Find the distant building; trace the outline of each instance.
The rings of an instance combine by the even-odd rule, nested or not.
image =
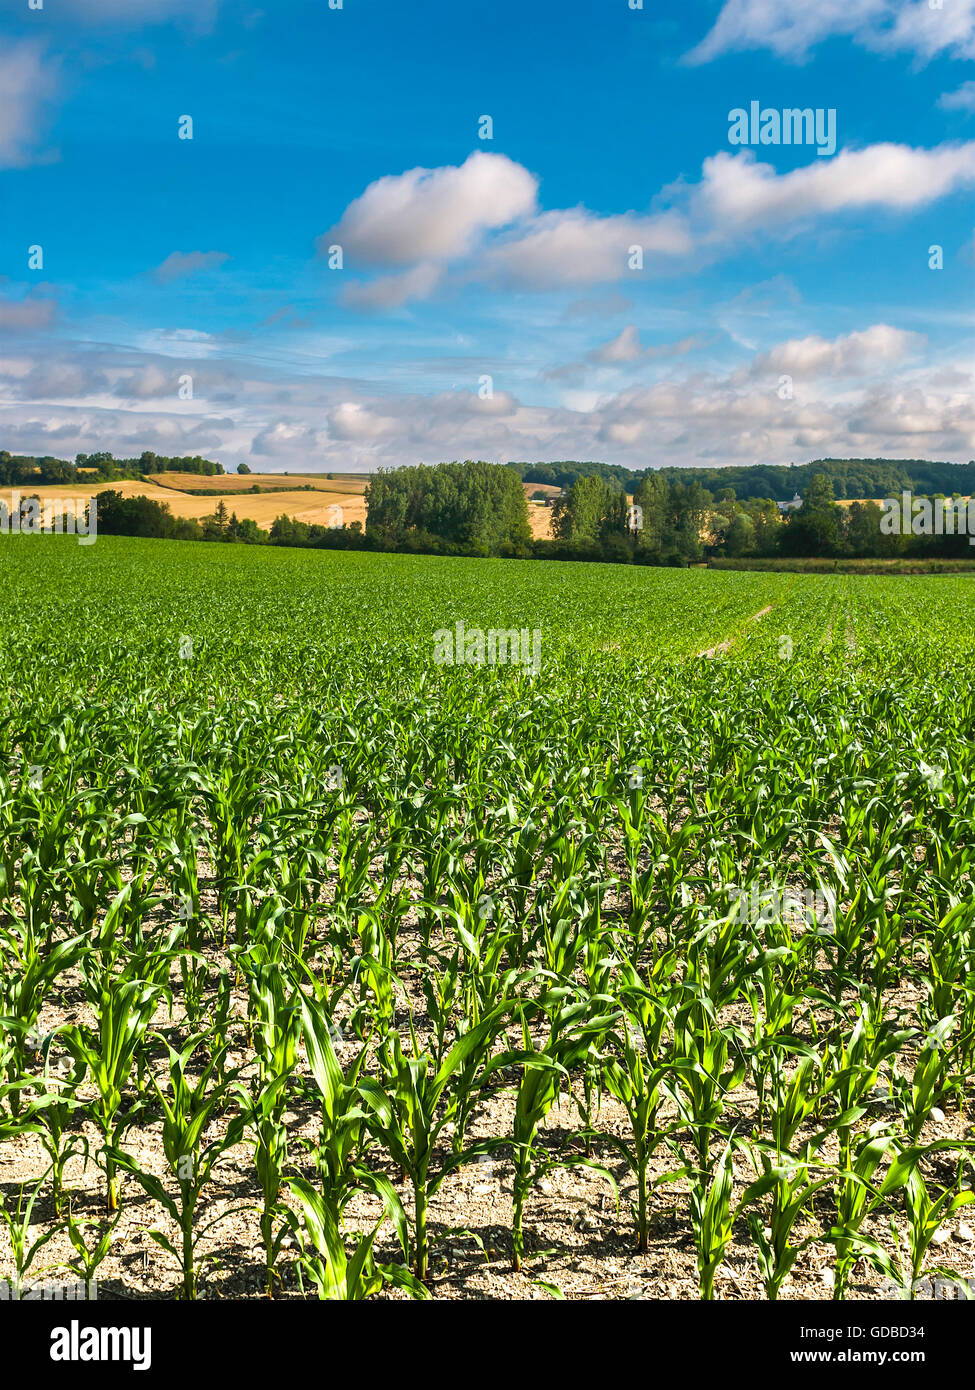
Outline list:
[[[801,496],[797,491],[791,501],[782,502],[778,502],[777,506],[780,512],[784,513],[799,509],[802,504],[802,500]]]

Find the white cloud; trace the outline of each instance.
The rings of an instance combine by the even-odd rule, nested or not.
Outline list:
[[[598,365],[616,366],[641,360],[645,361],[668,357],[680,357],[704,345],[705,339],[699,336],[690,336],[676,342],[658,344],[642,347],[638,328],[631,324],[625,327],[618,336],[587,354],[587,361]]]
[[[975,0],[945,0],[944,6],[932,8],[928,0],[726,0],[714,26],[700,44],[687,55],[687,62],[704,63],[730,51],[768,48],[784,58],[802,62],[814,47],[832,37],[847,37],[864,47],[881,51],[910,51],[926,61],[942,53],[967,60],[975,56]]]
[[[928,60],[942,53],[968,60],[975,58],[975,0],[944,0],[943,5],[932,7],[928,0],[913,0],[913,2],[895,7],[893,25],[876,36],[868,36],[868,45],[888,49],[906,49],[915,52],[920,58]]]
[[[683,215],[673,210],[645,218],[632,213],[600,218],[582,207],[564,211],[552,211],[541,214],[510,239],[488,249],[482,260],[482,274],[498,277],[513,285],[536,289],[598,284],[613,281],[629,274],[628,259],[632,246],[642,248],[645,268],[652,270],[672,258],[691,253],[694,246]]]
[[[954,91],[942,95],[939,99],[938,105],[945,110],[952,110],[975,111],[975,81],[967,81]]]
[[[179,389],[179,376],[171,367],[167,369],[155,364],[149,364],[132,372],[122,374],[116,379],[115,388],[119,396],[127,396],[139,400],[146,400],[176,397]]]
[[[65,361],[44,361],[36,364],[20,384],[20,393],[37,401],[48,399],[63,401],[73,399],[81,399],[107,387],[107,380],[103,373],[87,371],[81,363]]]
[[[881,20],[890,7],[887,0],[785,0],[726,0],[712,29],[705,38],[687,57],[691,63],[704,63],[728,51],[767,47],[786,58],[803,58],[813,46],[833,35],[854,36],[870,24]]]
[[[766,373],[784,373],[801,378],[855,376],[881,371],[902,362],[912,353],[922,348],[927,340],[923,335],[895,328],[884,323],[829,340],[816,335],[789,340],[756,357],[751,369],[751,375],[760,376]]]
[[[631,361],[641,356],[643,349],[641,345],[639,331],[635,325],[630,324],[625,327],[617,337],[599,347],[589,354],[589,359],[595,362],[611,364]]]
[[[269,459],[275,463],[296,461],[306,466],[312,466],[309,460],[315,455],[320,454],[325,442],[324,436],[317,430],[304,424],[278,421],[256,432],[252,442],[249,454]]]
[[[504,156],[475,151],[462,165],[429,169],[417,168],[398,175],[384,176],[367,187],[364,193],[349,205],[338,225],[319,240],[319,249],[325,254],[330,243],[343,246],[348,269],[360,265],[403,266],[454,259],[470,251],[485,231],[502,228],[534,211],[538,182],[525,168]]]
[[[633,211],[600,217],[583,207],[535,212],[535,181],[528,171],[502,156],[472,155],[463,166],[418,171],[377,181],[347,209],[338,226],[318,241],[323,253],[336,242],[347,248],[346,268],[391,266],[393,273],[356,280],[344,290],[343,303],[364,310],[390,310],[427,297],[444,284],[475,283],[535,292],[622,282],[632,276],[666,274],[738,249],[742,232],[758,228],[778,236],[843,212],[869,210],[908,212],[975,184],[975,142],[945,143],[930,149],[883,143],[822,158],[780,175],[772,164],[758,162],[754,150],[721,151],[705,160],[698,184],[677,183],[659,193],[674,205],[644,215]],[[633,254],[639,247],[643,264]]]
[[[440,266],[425,262],[400,273],[364,282],[355,282],[346,289],[342,297],[344,303],[353,308],[378,311],[396,308],[414,300],[426,298],[442,279],[443,271]]]
[[[621,362],[580,364],[600,384],[619,371],[628,382],[624,389],[595,391],[587,378],[535,404],[519,398],[534,380],[529,370],[497,372],[493,398],[482,400],[475,389],[395,391],[334,374],[293,375],[282,366],[227,354],[197,365],[193,401],[177,400],[177,363],[161,353],[86,345],[84,352],[17,351],[0,358],[0,405],[4,446],[19,452],[55,453],[62,457],[104,448],[128,457],[149,447],[166,454],[202,452],[232,468],[243,459],[273,469],[349,470],[463,458],[512,459],[600,458],[629,466],[778,463],[820,456],[972,458],[975,454],[975,383],[970,360],[927,351],[924,338],[883,322],[833,337],[816,334],[769,337],[774,315],[761,327],[764,349],[722,367],[693,365],[687,357],[693,339],[639,348],[640,356]],[[782,371],[795,377],[794,399],[782,401],[777,390]],[[640,342],[635,331],[612,339],[626,358]]]
[[[32,40],[8,45],[0,56],[0,168],[24,167],[40,158],[38,147],[45,118],[45,108],[57,92],[57,69],[55,63],[45,58],[42,46]]]
[[[328,416],[328,434],[332,440],[361,441],[376,440],[392,432],[396,427],[396,419],[378,414],[369,408],[358,402],[343,402]]]
[[[769,164],[758,164],[751,150],[736,154],[722,152],[704,161],[702,182],[693,193],[698,210],[713,229],[806,221],[813,217],[872,207],[900,211],[920,207],[975,182],[975,141],[959,144],[946,144],[927,150],[884,142],[858,151],[845,150],[829,160],[819,160],[781,175]]]

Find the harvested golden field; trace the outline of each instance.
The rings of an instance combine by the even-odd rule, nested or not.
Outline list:
[[[283,514],[305,522],[323,525],[348,525],[357,520],[365,526],[366,510],[364,495],[365,479],[354,480],[362,485],[357,489],[352,480],[329,482],[329,490],[317,487],[310,492],[296,485],[292,476],[288,490],[235,494],[215,487],[208,495],[194,495],[171,485],[163,487],[151,480],[127,480],[94,484],[63,484],[0,489],[0,498],[10,506],[12,494],[39,496],[42,501],[85,499],[113,489],[126,497],[142,496],[169,506],[174,516],[198,521],[213,514],[220,500],[240,519],[251,519],[264,529],[269,529],[275,519]],[[209,479],[191,474],[168,474],[169,479],[191,479],[194,486],[219,482],[241,484],[244,480],[236,476]],[[282,475],[249,475],[255,482],[266,476],[280,479]]]
[[[235,473],[212,476],[203,476],[191,473],[166,472],[147,476],[160,487],[183,492],[198,492],[205,491],[217,494],[231,494],[246,490],[256,485],[263,490],[292,491],[309,487],[321,491],[363,495],[368,481],[368,475],[334,475],[330,478],[323,474],[254,473],[241,475]]]
[[[552,539],[552,510],[547,504],[528,500],[528,518],[533,537],[537,539]]]
[[[43,501],[77,499],[86,499],[112,489],[126,497],[144,496],[158,502],[172,502],[173,493],[145,480],[123,480],[112,482],[70,484],[66,483],[36,485],[24,482],[16,487],[0,487],[0,498],[10,507],[12,496],[18,496],[22,499],[31,496],[37,496]]]
[[[528,509],[528,519],[533,538],[549,540],[553,538],[551,523],[552,514],[550,506],[544,502],[537,502],[533,500],[536,493],[544,494],[549,500],[559,496],[562,490],[559,486],[531,483],[523,483]]]

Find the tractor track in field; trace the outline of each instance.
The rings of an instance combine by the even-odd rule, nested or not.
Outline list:
[[[754,614],[750,616],[742,626],[741,630],[730,637],[701,651],[697,655],[701,658],[714,658],[717,654],[729,651],[748,623],[755,623],[771,612],[777,607],[778,603],[773,603]]]

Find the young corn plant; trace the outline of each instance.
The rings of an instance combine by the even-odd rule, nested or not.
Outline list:
[[[131,1174],[150,1197],[159,1203],[178,1227],[181,1239],[178,1249],[162,1231],[149,1230],[150,1238],[175,1258],[181,1270],[183,1299],[196,1300],[200,1267],[196,1252],[202,1239],[215,1225],[246,1208],[236,1208],[197,1228],[196,1219],[201,1199],[221,1158],[244,1137],[245,1116],[235,1116],[225,1130],[206,1143],[203,1139],[215,1112],[227,1096],[231,1080],[221,1083],[215,1079],[216,1063],[212,1057],[194,1081],[189,1075],[190,1063],[202,1040],[193,1036],[179,1053],[166,1042],[169,1059],[169,1084],[164,1090],[153,1077],[153,1086],[163,1111],[162,1146],[170,1170],[175,1176],[178,1196],[174,1198],[158,1178],[142,1169],[134,1158],[115,1147],[107,1150],[114,1164]]]
[[[51,1191],[55,1217],[61,1218],[64,1200],[66,1166],[74,1158],[83,1158],[86,1166],[90,1152],[87,1138],[82,1134],[68,1132],[71,1124],[78,1121],[86,1109],[84,1103],[68,1092],[59,1080],[47,1078],[43,1094],[32,1098],[25,1118],[29,1127],[36,1132],[50,1159]]]
[[[837,1108],[831,1119],[831,1129],[836,1132],[839,1150],[835,1191],[836,1215],[833,1238],[837,1253],[833,1298],[844,1300],[852,1267],[858,1257],[854,1238],[866,1216],[866,1182],[870,1179],[889,1143],[883,1136],[885,1125],[871,1126],[865,1139],[857,1136],[856,1125],[867,1114],[870,1098],[884,1062],[899,1050],[911,1035],[909,1031],[895,1031],[885,1024],[878,1025],[869,1005],[863,1005],[851,1034],[827,1045],[824,1056],[825,1094]]]
[[[713,1301],[715,1277],[733,1236],[734,1225],[743,1204],[734,1208],[732,1200],[734,1184],[733,1140],[729,1140],[717,1161],[710,1182],[706,1182],[706,1175],[699,1172],[695,1174],[690,1191],[690,1214],[696,1249],[700,1296],[703,1301]]]
[[[22,932],[8,935],[8,941],[14,942],[14,949],[4,952],[5,969],[0,975],[0,1026],[6,1030],[10,1044],[6,1072],[8,1079],[14,1082],[28,1071],[28,1051],[38,1034],[37,1021],[46,997],[62,975],[77,963],[84,950],[84,939],[78,937],[53,945],[39,938],[31,926],[24,922]],[[16,1090],[10,1094],[12,1112],[16,1115],[20,1099]]]
[[[447,1121],[448,1111],[442,1102],[449,1087],[455,1083],[465,1064],[501,1026],[506,1010],[502,1007],[459,1038],[438,1069],[432,1055],[418,1052],[414,1035],[412,1056],[404,1053],[398,1033],[390,1032],[382,1048],[386,1089],[371,1078],[360,1078],[358,1088],[368,1114],[369,1131],[382,1143],[414,1187],[413,1271],[417,1280],[426,1281],[428,1268],[427,1214],[430,1200],[449,1173],[466,1161],[468,1155],[452,1153],[445,1157],[438,1168],[434,1164],[436,1144]]]
[[[946,1043],[956,1024],[955,1015],[948,1015],[935,1023],[928,1031],[919,1050],[913,1075],[909,1083],[898,1086],[898,1098],[908,1138],[912,1144],[916,1143],[936,1101],[940,1100],[945,1085],[952,1049],[946,1049]]]
[[[96,1283],[98,1270],[110,1253],[116,1228],[123,1214],[119,1211],[107,1222],[94,1222],[76,1221],[69,1207],[66,1223],[67,1234],[76,1256],[64,1266],[80,1274],[89,1298],[93,1297],[93,1287]],[[86,1241],[85,1233],[92,1226],[99,1235],[92,1246]]]
[[[106,1189],[106,1208],[110,1214],[118,1208],[118,1188],[114,1154],[124,1134],[138,1119],[142,1103],[123,1111],[123,1090],[141,1053],[145,1033],[162,996],[171,997],[163,985],[108,975],[94,999],[98,1022],[97,1031],[75,1026],[64,1031],[65,1043],[79,1067],[84,1067],[97,1092],[97,1100],[92,1109],[92,1118],[102,1135]]]
[[[819,1134],[794,1151],[799,1128],[814,1112],[819,1101],[820,1058],[813,1052],[802,1048],[804,1054],[790,1075],[783,1066],[776,1069],[772,1095],[771,1141],[744,1146],[759,1177],[743,1193],[742,1208],[749,1208],[769,1196],[768,1211],[747,1213],[748,1224],[758,1252],[758,1263],[769,1300],[777,1300],[783,1282],[788,1278],[800,1254],[819,1238],[819,1233],[796,1241],[793,1234],[797,1223],[817,1192],[832,1182],[832,1175],[812,1179],[813,1159],[827,1135]],[[777,1050],[784,1055],[787,1047],[781,1045]]]
[[[918,1286],[924,1280],[935,1276],[955,1281],[956,1273],[939,1264],[928,1265],[929,1251],[941,1226],[959,1210],[975,1201],[975,1190],[962,1187],[963,1160],[959,1160],[955,1182],[933,1197],[921,1170],[922,1161],[934,1152],[958,1150],[959,1146],[951,1140],[923,1147],[913,1146],[903,1149],[895,1155],[879,1189],[879,1200],[888,1199],[897,1192],[903,1192],[907,1223],[906,1243],[899,1233],[896,1221],[891,1220],[891,1233],[899,1258],[893,1260],[873,1242],[865,1246],[864,1251],[875,1267],[894,1281],[903,1299],[914,1300]]]
[[[526,1200],[536,1182],[554,1167],[580,1164],[598,1170],[615,1186],[614,1179],[607,1171],[587,1158],[554,1160],[538,1143],[539,1128],[569,1081],[571,1068],[584,1062],[589,1056],[594,1038],[604,1038],[619,1016],[617,1010],[597,1015],[595,1008],[611,1002],[607,1000],[571,999],[567,1002],[560,1002],[561,990],[552,992],[549,1036],[541,1049],[533,1046],[526,1015],[522,1017],[524,1048],[520,1051],[508,1051],[493,1059],[487,1071],[516,1066],[522,1070],[517,1090],[511,1143],[514,1168],[512,1230],[514,1272],[521,1272],[525,1254],[524,1209]],[[478,1147],[483,1151],[500,1146],[500,1141]]]
[[[288,1214],[301,1243],[300,1268],[310,1276],[321,1301],[363,1301],[378,1293],[384,1283],[405,1289],[416,1299],[425,1300],[431,1297],[424,1284],[403,1265],[377,1264],[373,1251],[374,1242],[386,1217],[385,1212],[369,1233],[353,1236],[354,1247],[350,1258],[332,1204],[303,1179],[288,1179],[288,1185],[300,1204],[302,1220],[300,1227],[293,1213]],[[405,1259],[406,1254],[405,1215],[393,1190],[389,1189],[383,1196],[400,1234]]]
[[[244,1137],[249,1138],[253,1146],[255,1167],[262,1194],[259,1222],[265,1258],[265,1293],[272,1298],[276,1273],[275,1266],[289,1229],[287,1224],[281,1224],[275,1234],[275,1218],[283,1212],[280,1199],[288,1157],[288,1134],[285,1116],[288,1094],[288,1078],[286,1074],[252,1085],[251,1089],[238,1088],[241,1117],[245,1125]]]
[[[255,1165],[263,1196],[259,1220],[265,1256],[265,1292],[272,1296],[275,1266],[288,1227],[281,1225],[275,1235],[275,1219],[281,1212],[280,1196],[289,1155],[288,1132],[286,1121],[291,1077],[297,1060],[300,1006],[296,989],[288,997],[279,968],[264,959],[258,947],[242,957],[249,978],[251,1000],[257,1012],[255,1039],[258,1067],[248,1089],[239,1086],[237,1093],[247,1134],[253,1143]]]
[[[862,1232],[863,1225],[880,1200],[879,1186],[874,1179],[878,1168],[895,1141],[885,1124],[880,1123],[870,1127],[865,1137],[851,1143],[841,1139],[841,1161],[837,1168],[835,1189],[836,1219],[827,1236],[837,1252],[833,1281],[833,1299],[840,1302],[846,1299],[853,1267],[862,1253],[879,1253],[880,1247],[866,1238]],[[839,1126],[841,1134],[846,1124]]]
[[[308,1062],[320,1099],[322,1117],[320,1130],[314,1151],[322,1185],[323,1199],[332,1207],[337,1225],[346,1202],[358,1185],[370,1176],[359,1164],[368,1139],[366,1111],[363,1107],[359,1089],[359,1077],[366,1058],[367,1047],[363,1047],[347,1069],[343,1071],[334,1047],[332,1026],[320,1001],[302,994],[300,1006],[302,1035]]]
[[[8,1287],[15,1296],[19,1297],[25,1276],[32,1266],[37,1255],[62,1229],[56,1224],[41,1232],[34,1241],[30,1239],[34,1205],[47,1176],[46,1172],[35,1185],[25,1208],[23,1184],[20,1189],[16,1210],[9,1209],[6,1200],[0,1199],[0,1217],[6,1229],[10,1245],[15,1275],[14,1281],[7,1280]]]
[[[679,1124],[660,1125],[660,1109],[674,1074],[688,1064],[675,1062],[669,1054],[667,1032],[672,1019],[672,1006],[668,995],[666,978],[673,968],[672,957],[660,957],[653,967],[649,986],[644,984],[628,960],[620,968],[619,998],[624,1015],[618,1028],[607,1034],[606,1044],[614,1050],[603,1059],[603,1084],[625,1109],[630,1125],[630,1141],[604,1131],[600,1137],[619,1152],[636,1181],[637,1195],[635,1214],[638,1252],[646,1252],[649,1244],[649,1165],[661,1142],[669,1143]],[[653,1179],[654,1188],[688,1174],[687,1165],[681,1165]]]

